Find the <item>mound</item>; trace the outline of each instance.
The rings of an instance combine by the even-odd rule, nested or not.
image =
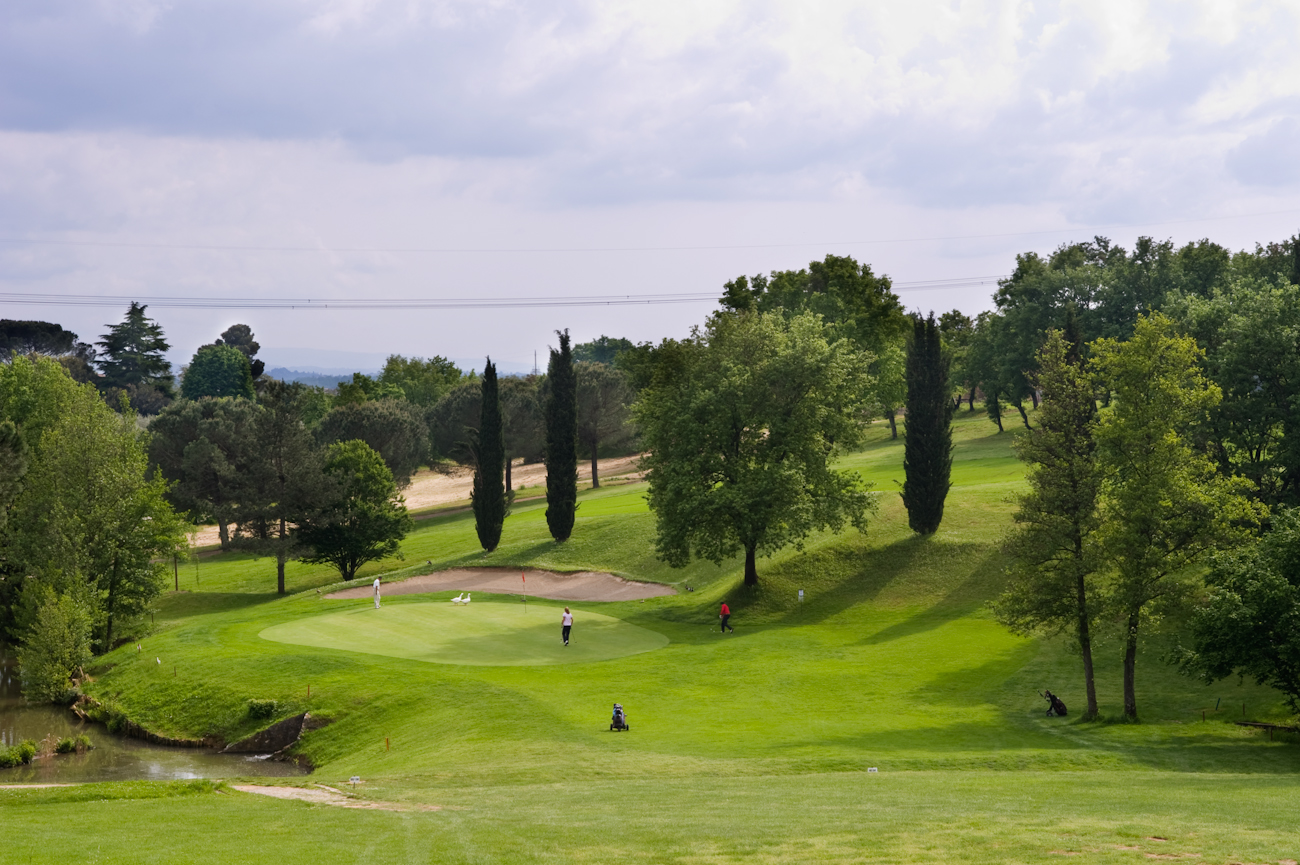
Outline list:
[[[560,634],[561,606],[538,604],[476,603],[463,607],[446,602],[387,605],[378,610],[368,605],[276,625],[261,631],[260,637],[277,642],[366,653],[434,663],[482,666],[535,666],[597,661],[649,652],[669,644],[666,636],[601,614],[576,610],[571,645],[563,646]]]
[[[594,572],[560,573],[530,569],[522,570],[499,568],[462,568],[414,576],[399,582],[384,585],[381,591],[383,595],[395,595],[465,590],[501,594],[526,594],[530,597],[577,601],[624,601],[671,595],[675,593],[671,587],[662,584],[628,581],[608,573]],[[353,599],[371,596],[372,588],[367,584],[338,591],[325,596],[331,599]],[[521,573],[526,574],[526,582],[521,579]]]

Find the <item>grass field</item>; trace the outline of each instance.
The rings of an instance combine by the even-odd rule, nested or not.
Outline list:
[[[608,645],[575,663],[535,663],[560,653],[556,604],[528,604],[544,621],[533,644],[516,596],[476,596],[470,610],[453,609],[444,594],[387,598],[378,617],[368,601],[330,601],[316,592],[336,579],[323,569],[292,565],[288,598],[274,595],[274,563],[228,555],[202,560],[194,583],[166,597],[145,652],[121,649],[103,658],[92,690],[150,729],[174,735],[240,737],[263,725],[247,716],[249,698],[275,698],[283,715],[308,710],[334,723],[308,734],[299,748],[318,768],[304,783],[338,784],[357,774],[367,801],[442,806],[439,811],[361,811],[264,799],[203,783],[0,792],[9,861],[53,861],[91,837],[95,862],[189,862],[200,848],[214,861],[497,862],[1052,861],[1069,852],[1093,861],[1279,862],[1297,857],[1298,748],[1232,725],[1236,718],[1282,719],[1287,713],[1276,692],[1233,680],[1208,688],[1177,675],[1161,661],[1170,637],[1153,632],[1139,662],[1139,724],[1047,718],[1035,690],[1048,686],[1074,708],[1083,704],[1078,664],[1065,641],[1012,636],[993,621],[984,606],[1002,585],[999,545],[1022,474],[1009,443],[983,416],[960,414],[952,491],[941,532],[924,540],[910,534],[897,496],[902,450],[881,425],[866,448],[844,460],[879,490],[879,510],[866,534],[822,535],[759,564],[761,588],[743,589],[737,561],[673,571],[652,557],[653,522],[639,485],[584,493],[572,541],[551,543],[539,504],[516,508],[495,554],[478,551],[470,516],[454,515],[422,523],[405,544],[406,560],[371,569],[411,573],[477,564],[603,570],[695,589],[642,602],[574,604],[578,636],[608,619]],[[1119,646],[1104,636],[1097,650],[1102,712],[1119,717]],[[723,598],[733,607],[734,637],[709,632]],[[627,706],[634,732],[608,733],[611,703]]]

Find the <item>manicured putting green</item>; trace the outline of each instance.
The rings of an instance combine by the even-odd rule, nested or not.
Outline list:
[[[464,607],[445,602],[384,605],[379,611],[368,605],[276,625],[259,632],[262,638],[278,642],[367,653],[435,663],[486,666],[547,665],[597,661],[649,652],[669,644],[666,636],[605,615],[574,609],[574,627],[568,648],[561,641],[562,606],[529,603],[525,611],[523,604],[473,603]]]

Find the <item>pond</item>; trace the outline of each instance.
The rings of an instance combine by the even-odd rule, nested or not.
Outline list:
[[[284,777],[307,774],[293,763],[272,761],[261,755],[222,755],[210,750],[170,747],[111,735],[103,725],[83,722],[67,709],[50,706],[31,706],[21,697],[18,671],[12,657],[0,656],[0,743],[7,747],[26,739],[39,742],[50,735],[61,738],[85,733],[95,747],[85,754],[56,755],[35,759],[31,764],[0,770],[0,784],[27,783],[71,783],[134,780],[172,780],[258,776]]]

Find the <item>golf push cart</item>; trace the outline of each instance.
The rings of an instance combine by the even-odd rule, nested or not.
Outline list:
[[[626,731],[630,730],[626,715],[622,706],[616,703],[613,708],[613,713],[610,725],[610,731]]]

